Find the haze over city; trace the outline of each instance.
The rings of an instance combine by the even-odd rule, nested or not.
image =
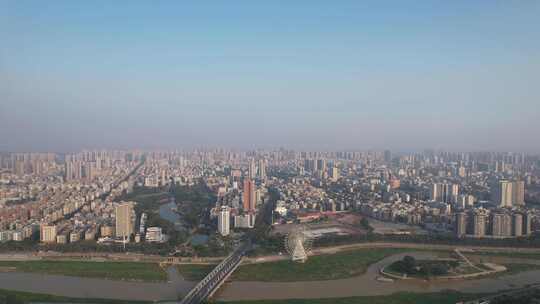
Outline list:
[[[385,1],[303,1],[66,1],[0,1],[0,304],[64,303],[151,304],[353,304],[540,304],[540,30],[540,1]]]
[[[500,151],[539,152],[540,144],[536,134],[540,127],[540,87],[536,84],[540,78],[539,2],[466,1],[407,3],[380,1],[342,1],[338,4],[322,1],[276,1],[264,3],[250,1],[207,3],[72,1],[36,2],[8,1],[0,3],[0,151],[78,151],[85,148],[163,148],[219,146],[243,149],[278,147],[313,150],[340,150],[392,149],[396,151],[418,151],[429,148],[463,151]]]

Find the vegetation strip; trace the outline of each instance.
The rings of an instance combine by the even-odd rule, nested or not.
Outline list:
[[[400,249],[387,248],[383,249],[365,249],[346,251],[328,255],[311,256],[306,263],[302,264],[290,261],[281,261],[265,263],[243,265],[233,274],[232,279],[242,281],[269,281],[281,282],[304,281],[330,280],[347,278],[357,276],[362,274],[367,270],[368,266],[389,256],[400,253],[405,252],[405,249]]]
[[[97,262],[75,261],[0,261],[0,267],[15,267],[18,272],[40,273],[56,275],[61,275],[83,277],[102,278],[116,280],[125,280],[144,281],[159,282],[167,280],[167,274],[158,264],[154,263],[130,262]]]
[[[440,293],[428,293],[424,294],[420,293],[398,293],[387,296],[366,296],[342,298],[316,299],[300,299],[278,300],[245,301],[219,302],[221,304],[431,304],[435,303],[440,304],[454,304],[462,301],[466,301],[476,299],[482,297],[482,295],[466,294],[455,292],[442,292]]]

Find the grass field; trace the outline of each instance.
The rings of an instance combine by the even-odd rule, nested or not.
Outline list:
[[[8,290],[4,290],[0,289],[0,303],[16,304],[20,304],[32,302],[62,303],[79,303],[108,304],[121,304],[136,303],[141,304],[148,303],[150,302],[136,301],[108,300],[109,299],[94,299],[72,298],[51,295],[34,293],[23,292]]]
[[[487,257],[506,257],[513,258],[530,259],[539,260],[540,258],[540,254],[529,253],[519,252],[510,253],[498,252],[490,252],[476,251],[478,252],[468,253],[463,253],[468,257],[474,257],[478,258]]]
[[[487,277],[494,278],[509,275],[516,274],[522,272],[538,270],[540,269],[540,265],[526,264],[520,264],[513,263],[509,264],[504,264],[504,265],[507,269],[506,271],[493,274]]]
[[[454,304],[458,302],[475,299],[481,297],[478,295],[464,294],[453,292],[442,292],[440,293],[429,293],[424,294],[418,293],[397,293],[392,295],[386,296],[355,297],[345,298],[317,299],[302,299],[280,300],[256,301],[246,301],[218,302],[222,304],[304,304],[436,304]]]
[[[185,279],[191,281],[199,281],[203,279],[216,265],[203,265],[191,264],[189,265],[178,265],[177,268],[179,272],[182,276]]]
[[[23,262],[7,261],[0,261],[0,267],[16,267],[16,271],[21,272],[40,273],[71,276],[84,277],[104,278],[115,280],[128,280],[151,281],[164,281],[168,278],[166,272],[155,263],[121,262],[93,262],[71,261],[27,261]]]
[[[282,261],[266,263],[242,265],[238,269],[233,275],[232,280],[249,281],[277,281],[282,282],[327,280],[347,278],[359,275],[365,272],[368,266],[388,256],[407,251],[404,249],[397,249],[386,248],[382,249],[364,249],[349,251],[328,255],[310,256],[306,263],[298,263],[290,261]]]
[[[525,264],[509,263],[511,264],[506,264],[503,266],[507,267],[507,272],[505,273],[511,273],[509,274],[517,273],[525,271],[529,271],[536,270],[540,269],[540,265],[529,264]]]

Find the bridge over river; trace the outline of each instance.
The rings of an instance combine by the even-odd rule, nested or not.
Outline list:
[[[241,263],[247,249],[249,245],[243,244],[236,250],[219,264],[202,280],[183,298],[180,304],[198,304],[204,301],[213,295]]]

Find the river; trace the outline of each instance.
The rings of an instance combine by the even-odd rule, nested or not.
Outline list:
[[[197,283],[184,280],[179,274],[175,267],[170,267],[167,269],[168,281],[152,283],[146,282],[118,281],[95,278],[89,278],[31,273],[5,272],[0,274],[0,288],[37,293],[50,294],[69,297],[88,298],[100,298],[130,300],[161,301],[166,300],[176,300],[180,297],[188,292]],[[176,204],[172,195],[169,203],[160,206],[159,213],[161,217],[175,224],[175,229],[179,230],[183,229],[180,216],[175,212]]]
[[[247,282],[235,281],[225,284],[216,296],[220,300],[235,300],[308,298],[322,298],[387,295],[397,292],[436,292],[450,289],[468,293],[487,293],[525,286],[526,284],[540,283],[540,270],[530,271],[504,276],[474,280],[463,280],[428,282],[408,280],[396,281],[392,283],[378,282],[376,278],[381,267],[400,259],[405,255],[413,255],[419,258],[428,258],[431,254],[423,252],[410,252],[389,257],[370,266],[365,274],[352,278],[328,281],[294,282],[281,283],[277,282]],[[155,283],[107,280],[103,279],[29,273],[8,272],[0,274],[0,288],[37,293],[50,294],[69,297],[156,301],[175,300],[188,292],[197,283],[184,280],[178,273],[175,267],[169,267],[167,271],[168,275],[168,282]],[[159,212],[161,217],[175,224],[176,229],[183,229],[180,216],[175,212],[176,204],[171,196],[171,201],[161,206]]]
[[[365,274],[355,277],[346,279],[323,281],[281,283],[277,282],[248,282],[234,281],[224,285],[217,295],[219,300],[268,300],[302,298],[308,299],[344,297],[389,295],[396,292],[437,292],[445,290],[455,290],[466,293],[490,293],[524,286],[535,283],[540,283],[540,270],[529,271],[511,275],[473,280],[432,281],[430,282],[413,280],[399,280],[392,283],[382,282],[375,280],[379,275],[380,268],[401,259],[406,255],[412,255],[419,259],[433,257],[430,253],[412,252],[397,255],[386,258],[370,266]]]
[[[174,266],[167,269],[168,277],[168,282],[155,283],[123,281],[119,281],[91,278],[73,277],[69,276],[11,272],[7,273],[0,273],[0,288],[10,290],[15,290],[36,293],[50,294],[54,295],[81,298],[100,298],[130,300],[158,301],[163,300],[175,300],[188,292],[196,283],[183,280]]]
[[[307,298],[322,298],[387,295],[397,292],[436,292],[450,289],[468,293],[487,293],[525,286],[526,284],[540,283],[540,270],[524,272],[512,275],[474,280],[462,280],[430,282],[407,280],[386,283],[377,281],[378,271],[383,266],[403,258],[404,255],[413,255],[419,259],[432,257],[429,253],[421,252],[411,252],[392,256],[370,266],[365,274],[352,278],[326,281],[296,282],[279,283],[275,282],[245,282],[235,281],[225,284],[215,297],[219,300],[237,300]],[[187,292],[197,283],[186,281],[182,278],[174,267],[167,268],[168,276],[168,282],[156,283],[121,281],[53,275],[11,272],[7,273],[0,273],[0,285],[2,289],[7,289],[72,297],[99,298],[154,301],[174,300]]]

